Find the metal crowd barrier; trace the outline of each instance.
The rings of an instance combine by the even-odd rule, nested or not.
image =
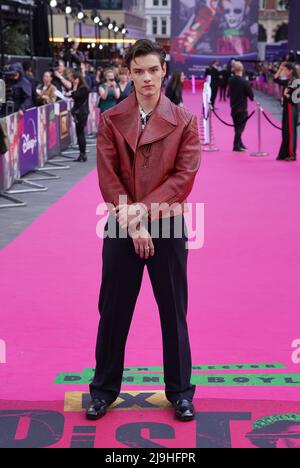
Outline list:
[[[73,152],[76,144],[76,134],[75,125],[71,115],[72,101],[68,100],[30,109],[23,115],[15,113],[0,119],[2,134],[7,136],[8,149],[4,154],[0,154],[0,198],[5,199],[6,203],[0,203],[0,208],[27,206],[25,203],[13,196],[22,193],[48,191],[46,187],[36,182],[60,178],[48,171],[58,171],[71,168],[65,164],[70,157],[65,153],[72,144]],[[97,134],[99,111],[97,106],[98,98],[97,93],[91,93],[89,102],[90,112],[87,127],[87,135]],[[22,188],[15,189],[15,184]],[[28,176],[35,173],[34,177]]]

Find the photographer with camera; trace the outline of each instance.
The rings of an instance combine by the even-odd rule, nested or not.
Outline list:
[[[34,76],[33,69],[31,61],[27,60],[23,62],[22,65],[24,72],[24,77],[30,82],[32,90],[32,100],[35,107],[37,104],[37,96],[36,91],[37,85],[37,81]]]
[[[79,49],[78,51],[79,45],[80,44],[76,41],[68,42],[68,38],[65,38],[65,45],[64,60],[68,67],[69,67],[80,70],[80,64],[85,61],[84,60],[84,55]]]
[[[30,82],[26,79],[24,71],[22,66],[20,63],[16,63],[9,66],[8,73],[9,86],[11,87],[12,95],[12,99],[14,103],[14,112],[18,112],[22,114],[28,109],[34,106],[32,94],[32,87]]]
[[[67,72],[64,61],[61,59],[54,63],[54,68],[52,69],[53,75],[52,83],[56,88],[58,91],[62,93],[71,91],[72,87],[72,83],[68,80],[66,74]]]

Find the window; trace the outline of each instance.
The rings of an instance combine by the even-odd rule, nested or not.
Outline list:
[[[285,1],[277,0],[277,10],[282,11],[286,11],[287,9],[287,5]]]
[[[261,10],[265,10],[266,8],[266,0],[260,0],[259,3],[259,9]]]
[[[165,18],[161,18],[161,34],[163,35],[167,35],[167,19]]]
[[[152,34],[157,35],[158,31],[158,21],[157,17],[152,17]]]

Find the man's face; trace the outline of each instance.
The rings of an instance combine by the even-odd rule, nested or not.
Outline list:
[[[133,61],[131,62],[130,73],[130,78],[133,82],[135,87],[136,93],[149,98],[155,95],[160,92],[162,85],[162,81],[166,74],[166,64],[162,67],[159,57],[155,54],[149,54],[149,55],[138,57]]]
[[[246,11],[246,0],[224,0],[223,2],[224,16],[229,28],[234,29],[238,29],[242,24]]]
[[[60,61],[59,62],[58,67],[57,69],[60,74],[62,74],[64,72],[65,68],[64,62]]]

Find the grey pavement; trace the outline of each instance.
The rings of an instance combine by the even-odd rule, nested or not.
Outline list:
[[[96,146],[87,147],[88,162],[84,163],[76,163],[71,160],[65,159],[64,166],[70,166],[70,169],[54,171],[50,166],[47,166],[47,171],[61,178],[53,180],[37,181],[36,183],[48,188],[46,192],[41,192],[11,195],[22,201],[26,202],[27,206],[0,209],[0,250],[14,239],[38,218],[43,213],[79,182],[96,167]],[[43,174],[29,174],[24,179],[38,177]],[[16,184],[13,187],[14,190],[20,190],[27,187]],[[5,198],[0,197],[0,204],[8,202]],[[75,155],[68,155],[75,158],[80,154],[77,149]],[[54,162],[61,157],[50,160]],[[95,140],[91,143],[90,139],[88,143],[95,144]]]

